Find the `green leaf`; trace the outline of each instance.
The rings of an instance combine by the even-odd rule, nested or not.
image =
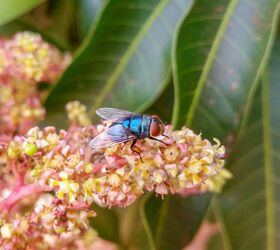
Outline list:
[[[85,42],[81,47],[73,62],[57,84],[47,99],[45,105],[47,109],[47,123],[52,125],[63,124],[66,119],[64,109],[65,104],[73,99],[77,99],[87,105],[93,117],[95,110],[101,106],[109,106],[123,108],[129,110],[142,110],[155,100],[170,79],[171,41],[177,24],[191,6],[192,0],[113,0],[108,2],[99,18]]]
[[[280,142],[279,138],[280,116],[279,110],[280,102],[280,87],[279,83],[280,59],[280,38],[277,39],[270,62],[269,68],[263,77],[260,88],[254,101],[252,110],[248,119],[247,129],[240,135],[239,139],[228,165],[234,176],[233,180],[229,182],[223,194],[219,199],[220,207],[217,207],[218,217],[223,226],[224,238],[228,249],[268,249],[273,250],[279,249],[279,242],[280,218],[279,213],[280,201],[278,193],[280,192],[280,173],[279,169],[280,161]]]
[[[73,50],[73,47],[77,47],[78,39],[78,31],[76,25],[77,21],[76,20],[77,16],[76,5],[76,0],[61,0],[57,1],[50,1],[45,4],[40,10],[40,14],[39,18],[31,15],[25,16],[24,21],[32,26],[34,26],[39,30],[41,30],[50,37],[59,42],[65,47],[69,50]],[[47,23],[46,20],[50,20]]]
[[[208,242],[207,246],[207,250],[225,250],[226,248],[224,244],[224,242],[223,235],[221,231],[221,227],[220,227],[217,233],[211,236]],[[216,199],[217,195],[213,195],[211,201],[210,205],[207,212],[206,217],[205,215],[205,220],[210,222],[211,223],[215,223],[220,225],[216,215],[217,213],[217,203]]]
[[[166,87],[162,93],[154,103],[146,110],[145,109],[145,113],[150,114],[154,114],[158,115],[165,124],[169,124],[171,123],[172,115],[172,111],[174,100],[174,87],[172,82],[170,82],[167,87]]]
[[[279,1],[275,0],[264,1],[260,0],[202,0],[196,2],[191,13],[182,24],[177,39],[177,45],[174,50],[175,104],[173,121],[177,126],[186,125],[191,127],[198,132],[202,132],[207,137],[215,137],[225,140],[235,137],[240,125],[244,109],[246,113],[255,90],[266,61],[271,43],[271,27],[274,20],[276,7]]]
[[[201,0],[196,1],[189,16],[182,22],[177,38],[177,42],[173,50],[175,87],[175,104],[173,121],[176,126],[186,125],[191,127],[198,132],[202,131],[205,137],[217,137],[224,140],[236,136],[241,123],[243,108],[247,115],[257,84],[269,55],[275,29],[277,1],[269,1],[269,3],[259,0],[253,2],[249,0],[233,0],[229,1],[219,0],[211,1]],[[199,201],[204,204],[199,213],[193,212],[192,216],[197,219],[191,221],[182,215],[177,217],[177,221],[184,225],[191,224],[193,228],[197,229],[207,209],[209,202],[209,197],[200,196]],[[161,207],[167,207],[164,214],[175,210],[185,213],[189,212],[181,207],[179,209],[171,196],[170,201],[162,201]],[[151,232],[149,237],[155,249],[159,246],[156,239],[165,239],[170,227],[166,226],[161,229],[161,237],[157,237]],[[147,216],[147,222],[151,229],[154,222],[162,220]],[[196,208],[197,204],[193,204],[193,200],[187,198],[183,201],[190,206]],[[185,232],[189,241],[195,232],[190,230]],[[173,234],[174,240],[181,237],[177,231]]]
[[[209,200],[211,196],[209,194],[201,199],[203,195],[197,195],[184,198],[176,195],[170,196],[166,196],[163,201],[161,198],[155,198],[150,195],[144,199],[141,210],[142,214],[142,219],[148,236],[151,249],[171,250],[181,249],[189,243],[197,231],[201,221],[201,217],[205,214],[205,208],[207,208]]]
[[[75,20],[75,15],[76,11],[74,1],[76,0],[61,0],[59,1],[49,1],[44,3],[39,6],[34,10],[4,25],[0,26],[0,33],[6,36],[10,36],[17,32],[26,30],[41,34],[44,40],[53,44],[60,49],[64,51],[69,51],[73,50],[73,41],[74,39],[76,44],[78,38],[71,38],[75,36],[74,32],[75,28],[74,26]]]
[[[2,25],[20,16],[29,11],[44,1],[45,0],[0,0],[0,25]]]
[[[132,204],[128,207],[124,208],[120,208],[117,210],[119,213],[120,222],[121,226],[120,227],[122,243],[122,247],[123,249],[144,250],[150,250],[149,245],[146,234],[143,227],[140,216],[140,206],[141,202],[139,198]]]
[[[119,228],[119,219],[116,213],[113,209],[111,211],[107,208],[102,208],[94,204],[93,206],[92,204],[92,209],[96,212],[97,216],[91,219],[90,220],[90,225],[96,230],[97,230],[99,236],[104,239],[119,244],[121,243]]]
[[[79,27],[81,35],[83,38],[87,34],[90,29],[90,28],[104,5],[105,1],[103,0],[80,0],[78,1],[79,9],[79,18],[78,23],[79,21]]]

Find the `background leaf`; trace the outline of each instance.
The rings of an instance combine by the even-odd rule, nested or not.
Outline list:
[[[136,200],[133,204],[126,208],[120,208],[118,209],[120,221],[121,221],[120,231],[121,231],[122,246],[124,249],[143,250],[150,250],[148,240],[143,227],[140,216],[140,209],[141,199]]]
[[[46,1],[27,13],[10,22],[0,26],[0,35],[11,36],[16,32],[25,31],[31,31],[39,34],[47,41],[56,46],[63,51],[73,51],[79,41],[78,31],[77,27],[76,18],[77,14],[75,0],[60,0],[56,1]]]
[[[47,115],[47,123],[55,125],[64,123],[65,119],[64,105],[71,100],[78,99],[88,106],[91,115],[95,115],[95,110],[101,106],[110,106],[124,108],[128,110],[137,110],[142,109],[155,100],[169,81],[170,73],[171,41],[177,24],[191,6],[192,0],[137,0],[133,1],[127,0],[113,0],[108,3],[95,27],[72,63],[53,90],[46,101]]]
[[[110,209],[106,208],[102,208],[97,205],[93,204],[92,207],[93,211],[97,213],[96,217],[90,219],[90,225],[96,230],[97,230],[99,236],[109,241],[119,244],[121,244],[120,233],[120,224],[118,216],[115,210]]]
[[[77,19],[77,5],[76,0],[61,0],[57,1],[53,0],[54,1],[49,1],[37,8],[36,12],[24,16],[21,20],[22,21],[34,27],[40,31],[40,33],[45,34],[60,42],[68,50],[72,51],[79,45],[80,41],[78,34]]]
[[[80,0],[78,1],[79,9],[79,19],[78,17],[80,35],[84,38],[85,36],[88,32],[94,21],[97,17],[105,3],[105,0]]]
[[[75,50],[86,37],[76,54],[73,62],[54,88],[46,103],[48,125],[64,125],[65,118],[64,106],[67,101],[78,99],[85,103],[91,111],[92,117],[96,108],[105,105],[138,111],[142,111],[148,107],[147,113],[157,113],[166,121],[170,122],[171,111],[175,100],[173,122],[176,127],[187,125],[207,138],[218,137],[228,146],[228,166],[234,174],[234,179],[229,182],[224,194],[213,201],[214,211],[222,227],[221,233],[210,243],[210,249],[277,249],[279,242],[278,232],[280,222],[278,212],[279,162],[279,114],[277,110],[279,103],[278,73],[280,69],[280,37],[277,42],[267,71],[263,74],[275,36],[279,10],[279,0],[121,0],[102,1],[98,0],[51,0],[39,5],[42,1],[0,0],[0,34],[10,35],[19,30],[30,30],[40,33],[48,41],[57,45],[64,50]],[[115,242],[124,249],[149,249],[147,238],[152,249],[180,249],[190,241],[196,232],[208,207],[211,194],[181,198],[170,196],[162,200],[149,195],[143,200],[141,207],[141,222],[139,216],[139,203],[121,211],[93,208],[99,215],[91,221],[92,225],[104,239]],[[170,71],[171,59],[173,59],[173,77]],[[173,54],[171,58],[171,46],[174,35]],[[175,96],[173,96],[173,82],[174,80]]]
[[[200,199],[202,195],[191,196],[183,199],[181,196],[171,195],[173,196],[166,196],[163,201],[161,198],[155,198],[151,199],[151,196],[146,197],[142,205],[142,217],[150,243],[151,249],[159,249],[163,250],[176,249],[180,249],[189,243],[199,227],[201,219],[204,215],[208,202],[204,195],[204,199]],[[208,193],[207,198],[210,199],[210,195]]]
[[[171,122],[172,116],[172,112],[174,100],[174,88],[172,80],[171,80],[162,93],[152,105],[146,110],[145,109],[145,113],[150,114],[157,114],[165,124],[170,124]]]
[[[275,32],[278,1],[264,1],[260,0],[252,1],[248,0],[230,1],[219,0],[211,1],[202,0],[195,2],[189,16],[187,16],[181,25],[177,38],[177,43],[174,48],[175,105],[173,121],[177,126],[185,125],[189,126],[198,132],[202,131],[206,138],[216,137],[223,140],[228,144],[232,142],[237,133],[243,117],[243,111],[247,115],[256,87],[269,55]],[[188,217],[178,215],[177,220],[184,225],[191,224],[193,228],[197,229],[203,218],[208,206],[209,197],[200,196],[200,203],[205,204],[197,214],[195,210],[190,214],[196,219],[190,222]],[[155,223],[161,220],[154,216],[149,216],[149,209],[157,203],[151,197],[145,206],[144,211],[151,232]],[[152,233],[149,240],[154,242],[155,248],[160,249],[163,244],[157,242],[157,239],[165,239],[170,229],[167,225],[162,230],[159,237]],[[181,211],[177,206],[172,197],[168,200],[161,201],[160,207],[167,207],[164,215],[172,211]],[[196,207],[192,199],[186,198],[184,203],[191,207]],[[189,235],[193,235],[195,231],[188,230]],[[180,240],[180,236],[177,232],[173,234]],[[189,210],[182,210],[187,214]],[[180,249],[175,247],[171,249]]]
[[[220,206],[217,211],[222,210],[217,215],[223,225],[227,249],[278,249],[280,243],[278,234],[280,227],[279,207],[280,203],[279,196],[276,194],[280,192],[280,184],[279,180],[280,176],[279,168],[280,160],[279,128],[280,124],[280,112],[279,114],[280,96],[279,74],[280,66],[280,40],[278,37],[270,62],[269,69],[264,75],[251,112],[248,121],[248,127],[241,135],[230,160],[228,166],[233,173],[234,179],[229,182],[219,200]]]
[[[45,0],[27,0],[29,1],[23,0],[1,0],[0,3],[0,25],[2,25],[20,16],[29,11],[36,6],[43,2]]]
[[[175,94],[174,122],[177,126],[186,125],[191,127],[198,132],[202,131],[206,137],[216,137],[220,139],[231,138],[236,135],[242,116],[242,112],[248,108],[247,102],[249,102],[254,92],[268,56],[272,41],[271,27],[276,15],[275,9],[279,1],[275,0],[264,1],[260,0],[233,0],[229,1],[219,0],[209,1],[203,0],[196,2],[192,11],[182,24],[177,39],[177,45],[174,52]]]

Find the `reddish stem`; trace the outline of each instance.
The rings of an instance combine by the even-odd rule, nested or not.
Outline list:
[[[52,190],[47,186],[41,186],[37,184],[28,184],[30,185],[16,186],[7,198],[3,200],[0,204],[0,211],[5,212],[7,212],[13,208],[20,200],[29,196],[36,193],[39,193]]]
[[[74,204],[71,208],[73,208],[77,210],[81,210],[90,208],[90,204],[89,206],[86,202],[79,202],[78,204]]]
[[[15,185],[16,187],[21,186],[24,184],[24,174],[19,173],[19,172],[17,168],[16,162],[14,161],[10,161],[10,164],[12,172],[15,178]]]

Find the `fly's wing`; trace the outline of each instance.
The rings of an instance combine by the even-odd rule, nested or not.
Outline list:
[[[96,110],[96,114],[102,118],[106,120],[113,120],[111,121],[121,120],[130,116],[133,116],[138,115],[138,114],[128,111],[112,108],[104,107]]]
[[[104,148],[108,147],[131,140],[136,139],[136,135],[134,135],[123,127],[121,124],[115,124],[95,137],[90,141],[89,146],[92,148]]]
[[[112,141],[110,137],[107,133],[107,131],[104,131],[92,139],[89,143],[89,147],[93,149],[104,148],[110,147],[118,143]]]

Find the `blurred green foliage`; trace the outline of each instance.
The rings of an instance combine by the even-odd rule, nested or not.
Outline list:
[[[191,241],[210,206],[215,215],[215,220],[220,223],[222,229],[219,236],[209,245],[209,249],[277,249],[279,244],[278,232],[280,228],[279,207],[280,200],[277,195],[280,190],[279,152],[280,148],[279,137],[280,76],[280,41],[277,35],[277,30],[279,11],[279,0],[115,0],[108,1],[96,0],[28,0],[0,0],[0,35],[10,35],[19,30],[31,30],[39,33],[47,40],[63,50],[68,50],[74,53],[74,60],[52,90],[46,101],[47,117],[44,124],[65,127],[65,116],[64,107],[67,102],[74,99],[81,100],[89,109],[93,119],[96,108],[103,106],[111,106],[139,112],[154,112],[162,116],[165,121],[173,123],[177,127],[185,125],[206,136],[219,138],[228,148],[228,157],[226,167],[232,171],[234,177],[226,186],[223,193],[215,197],[214,202],[210,205],[211,195],[201,195],[194,197],[168,197],[163,200],[148,196],[131,208],[127,208],[125,212],[98,209],[98,220],[92,222],[92,226],[96,228],[102,237],[115,242],[123,249],[180,249]],[[149,241],[150,245],[142,244]]]

